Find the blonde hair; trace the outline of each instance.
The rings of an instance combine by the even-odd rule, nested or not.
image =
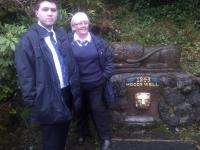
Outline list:
[[[74,25],[78,23],[83,21],[87,21],[89,24],[89,19],[87,15],[85,14],[87,13],[82,12],[78,12],[76,13],[72,16],[71,23],[71,27],[72,31],[76,30],[74,29]]]

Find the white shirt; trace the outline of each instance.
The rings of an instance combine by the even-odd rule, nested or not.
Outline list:
[[[80,42],[85,41],[91,42],[91,36],[89,32],[88,31],[87,37],[84,39],[80,39],[78,35],[75,33],[74,34],[74,41],[75,41],[78,43],[77,44],[82,47],[82,46],[77,40],[78,41],[82,41]]]
[[[63,88],[65,87],[63,79],[61,67],[60,62],[58,58],[58,56],[54,47],[50,39],[50,36],[48,36],[44,38],[45,42],[49,48],[52,54],[56,70],[60,83],[60,87]],[[54,31],[53,28],[53,26],[51,30],[50,30],[45,27],[39,22],[37,23],[44,28],[49,32],[53,32],[53,36],[56,42],[57,42],[56,36]]]

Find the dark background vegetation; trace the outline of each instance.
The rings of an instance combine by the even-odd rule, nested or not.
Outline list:
[[[79,11],[86,11],[91,20],[91,30],[97,34],[99,34],[105,38],[110,42],[123,42],[138,43],[145,46],[160,45],[177,44],[182,47],[181,64],[184,71],[189,72],[200,77],[200,0],[58,0],[60,9],[60,12],[58,24],[68,31],[70,31],[69,23],[73,13]],[[0,0],[0,81],[0,139],[1,145],[8,145],[11,143],[14,145],[20,143],[20,138],[15,132],[22,133],[22,128],[28,128],[29,124],[26,124],[26,119],[28,112],[21,106],[21,98],[18,85],[17,86],[16,74],[14,64],[14,56],[15,46],[22,34],[22,33],[26,31],[35,19],[32,10],[35,0]],[[0,150],[4,146],[0,146]]]

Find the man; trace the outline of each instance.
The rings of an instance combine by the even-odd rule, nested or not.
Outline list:
[[[66,141],[69,123],[71,116],[71,110],[74,106],[74,110],[78,111],[80,104],[80,97],[79,74],[72,51],[70,48],[66,33],[62,30],[54,26],[56,22],[58,13],[56,1],[52,0],[40,0],[36,3],[35,12],[38,22],[32,25],[30,29],[26,32],[17,46],[15,55],[16,67],[23,97],[25,105],[32,110],[31,117],[30,116],[31,122],[39,124],[41,128],[43,148],[45,150],[64,150]]]

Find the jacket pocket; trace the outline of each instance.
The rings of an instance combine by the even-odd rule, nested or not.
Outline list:
[[[56,123],[63,122],[67,121],[70,117],[70,113],[68,109],[67,110],[62,101],[57,95],[55,91],[50,87],[49,87],[41,85],[37,87],[37,99],[36,99],[32,113],[32,119],[37,122],[42,123]]]

